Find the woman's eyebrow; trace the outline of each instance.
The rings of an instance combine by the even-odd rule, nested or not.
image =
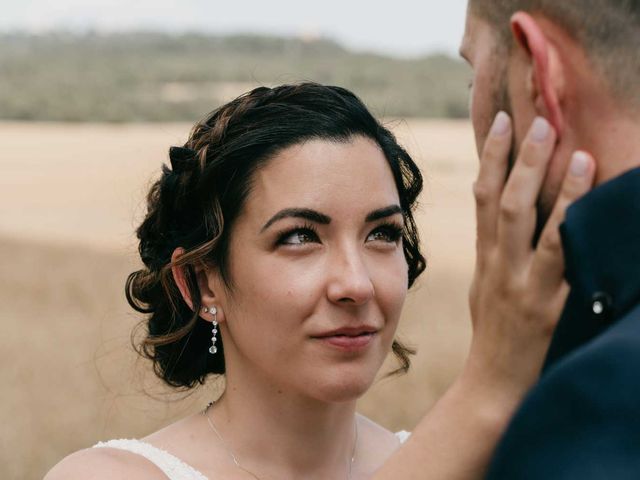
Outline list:
[[[286,218],[300,218],[308,220],[315,223],[326,225],[331,223],[331,217],[314,210],[303,208],[288,208],[278,212],[267,221],[260,231],[263,232],[276,222]],[[404,213],[399,205],[390,205],[390,206],[378,209],[373,211],[366,216],[365,221],[367,223],[373,222],[397,214]]]
[[[368,214],[365,219],[367,223],[376,221],[396,214],[401,214],[404,212],[399,205],[390,205],[392,206],[385,207],[374,211]]]
[[[328,224],[332,221],[330,217],[314,210],[310,209],[289,208],[281,210],[268,220],[262,228],[261,233],[276,222],[285,218],[302,218],[320,224]]]

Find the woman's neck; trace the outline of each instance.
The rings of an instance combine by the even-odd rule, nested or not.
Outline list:
[[[262,479],[312,478],[347,478],[357,434],[355,407],[355,401],[336,403],[327,403],[299,395],[264,381],[264,375],[248,375],[244,371],[242,376],[228,376],[225,393],[208,413],[231,453],[236,457],[240,465]]]

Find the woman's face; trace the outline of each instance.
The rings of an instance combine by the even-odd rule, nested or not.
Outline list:
[[[255,174],[251,191],[231,233],[229,272],[233,286],[231,292],[226,291],[216,273],[209,273],[208,281],[217,305],[222,308],[221,327],[229,380],[235,375],[267,379],[273,387],[323,401],[342,401],[355,399],[367,390],[390,349],[408,287],[407,264],[403,254],[401,234],[403,218],[391,170],[380,148],[371,140],[356,136],[344,144],[320,139],[292,146],[277,155]]]

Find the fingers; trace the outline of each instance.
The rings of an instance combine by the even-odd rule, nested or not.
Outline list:
[[[590,190],[593,184],[595,175],[595,162],[589,154],[579,151],[574,154],[564,179],[562,187],[551,214],[545,226],[538,243],[531,267],[531,278],[538,279],[541,283],[538,288],[554,291],[564,281],[564,259],[559,228],[565,218],[565,214],[569,205],[581,197]]]
[[[504,112],[499,112],[496,117],[486,140],[481,157],[478,178],[473,188],[476,205],[477,235],[477,243],[479,252],[495,244],[496,240],[499,205],[508,169],[508,160],[512,142],[512,128],[510,116]]]
[[[556,133],[548,121],[541,117],[536,117],[525,139],[522,143],[518,157],[505,187],[500,204],[500,210],[498,226],[498,242],[510,263],[521,265],[527,260],[531,250],[531,243],[536,223],[536,204],[547,171],[547,167],[554,150],[556,138]]]

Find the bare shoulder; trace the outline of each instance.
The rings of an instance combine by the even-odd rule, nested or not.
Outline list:
[[[53,467],[45,476],[43,480],[107,480],[132,479],[141,480],[165,478],[157,467],[143,457],[129,452],[110,448],[87,448],[70,454]]]

